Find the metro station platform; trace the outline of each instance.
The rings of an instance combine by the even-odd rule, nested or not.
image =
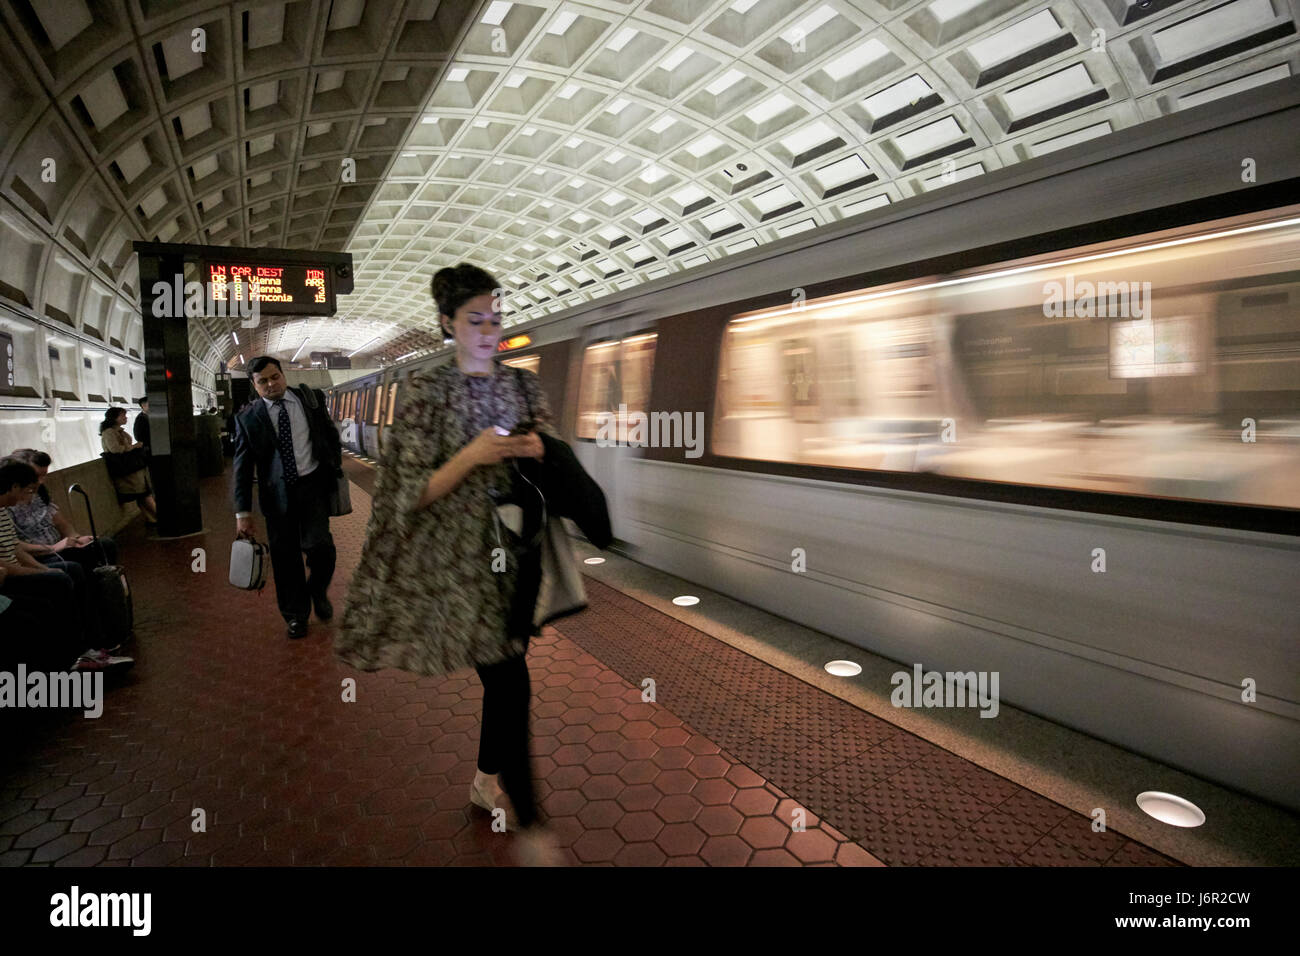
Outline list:
[[[571,866],[1130,866],[1295,864],[1300,825],[1293,815],[1004,706],[1000,721],[980,721],[975,711],[901,711],[875,691],[899,665],[609,553],[605,564],[586,568],[590,609],[547,628],[531,647],[533,757],[540,803]],[[0,864],[22,866],[509,865],[511,834],[493,833],[488,815],[467,801],[477,750],[481,688],[473,671],[437,680],[393,671],[365,674],[341,666],[332,653],[333,628],[313,620],[307,639],[288,641],[270,582],[260,595],[230,588],[226,569],[233,532],[228,473],[202,482],[205,533],[178,540],[147,540],[138,522],[118,536],[136,599],[135,669],[107,682],[103,715],[92,720],[65,711],[9,713],[14,764],[0,776]],[[331,521],[340,559],[331,592],[337,622],[364,538],[373,474],[361,461],[348,460],[355,513]],[[1195,796],[1211,824],[1181,831],[1143,816],[1132,801],[1139,789],[1169,789]],[[833,678],[820,663],[847,656],[864,664],[858,679]],[[342,702],[341,681],[357,678],[357,702]],[[702,598],[693,609],[674,606],[672,596],[689,592]],[[1094,807],[1107,809],[1106,832],[1091,829]],[[642,703],[643,678],[656,680],[656,702]],[[196,807],[206,812],[206,833],[191,829]],[[206,551],[206,571],[194,571],[196,548]],[[799,808],[806,813],[805,829],[791,827]]]

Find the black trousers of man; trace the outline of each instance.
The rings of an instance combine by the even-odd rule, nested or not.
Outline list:
[[[306,622],[312,610],[311,599],[322,600],[325,596],[335,569],[336,549],[329,529],[328,498],[332,478],[325,466],[319,466],[308,475],[301,477],[288,488],[288,512],[276,518],[267,516],[268,537],[278,606],[286,622],[299,621]],[[311,576],[304,574],[303,555]]]

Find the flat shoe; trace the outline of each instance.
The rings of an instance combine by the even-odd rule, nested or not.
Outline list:
[[[470,792],[470,799],[473,804],[485,810],[491,815],[498,808],[505,809],[507,829],[516,829],[518,825],[518,820],[510,807],[499,807],[497,803],[503,794],[498,793],[495,798],[491,794],[485,793],[471,783]]]

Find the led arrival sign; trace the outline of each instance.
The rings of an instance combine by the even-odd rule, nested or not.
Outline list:
[[[331,315],[335,313],[333,266],[329,264],[315,265],[267,261],[221,261],[203,260],[200,265],[203,282],[210,284],[212,301],[236,302],[242,300],[257,304],[262,314]]]

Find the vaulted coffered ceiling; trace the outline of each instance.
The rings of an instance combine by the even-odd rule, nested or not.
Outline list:
[[[276,319],[235,343],[225,319],[193,323],[194,358],[205,369],[265,350],[285,357],[338,348],[371,365],[438,346],[428,280],[443,265],[474,261],[502,279],[513,325],[1163,115],[1293,75],[1300,66],[1296,0],[641,0],[482,2],[367,0],[187,4],[148,0],[10,0],[1,52],[10,65],[3,121],[0,293],[46,315],[78,322],[106,308],[129,324],[135,285],[131,238],[349,250],[355,255],[356,287],[333,319]],[[50,155],[61,162],[58,183],[43,182],[40,161]],[[193,29],[205,30],[206,52],[194,52]]]

